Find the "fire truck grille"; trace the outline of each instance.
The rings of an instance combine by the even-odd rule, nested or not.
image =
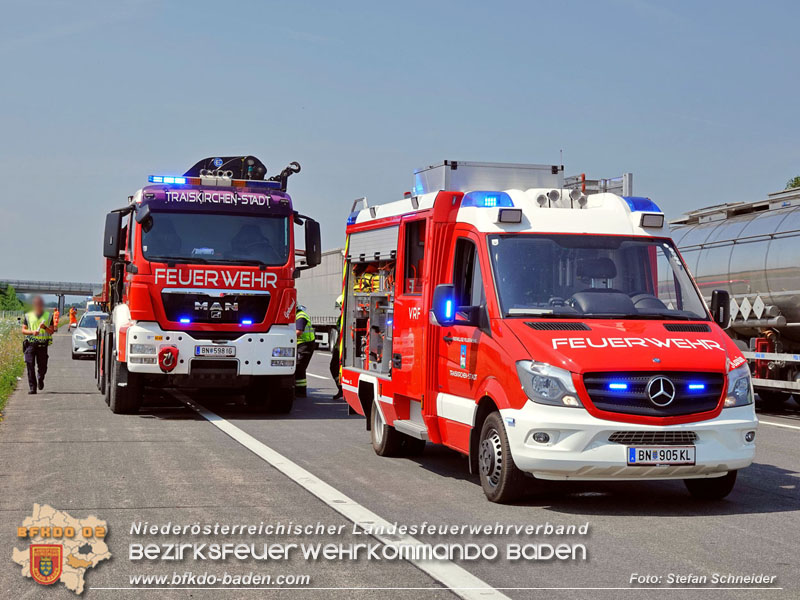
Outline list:
[[[528,326],[535,330],[549,330],[562,331],[567,330],[576,331],[583,330],[583,331],[592,329],[584,323],[578,322],[525,322]]]
[[[694,444],[697,439],[697,434],[692,431],[619,431],[611,434],[608,438],[610,442],[629,445],[679,445]]]
[[[195,323],[240,323],[245,320],[255,324],[262,323],[266,315],[270,300],[270,294],[227,294],[220,296],[213,296],[202,293],[162,292],[161,296],[164,309],[167,319],[172,322]]]
[[[592,404],[600,410],[616,413],[653,417],[668,417],[707,412],[713,410],[719,402],[724,384],[724,375],[715,373],[634,372],[584,373],[583,381]]]
[[[664,324],[665,329],[671,332],[710,332],[710,327],[705,324],[693,324],[671,323]]]

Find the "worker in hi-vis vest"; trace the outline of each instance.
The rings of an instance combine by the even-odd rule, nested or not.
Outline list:
[[[307,379],[306,370],[311,360],[315,347],[315,333],[311,322],[311,318],[305,311],[305,307],[298,304],[296,311],[297,359],[295,378],[295,388],[296,396],[304,398],[307,394]]]
[[[29,394],[37,394],[37,388],[41,391],[44,387],[44,382],[48,361],[48,348],[52,341],[52,335],[55,329],[51,313],[45,310],[43,298],[37,295],[33,298],[32,303],[33,310],[27,313],[24,317],[22,328],[22,332],[24,336],[23,345],[24,359],[26,363],[29,387]]]

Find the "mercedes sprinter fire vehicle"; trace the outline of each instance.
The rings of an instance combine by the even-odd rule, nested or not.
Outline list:
[[[442,444],[468,456],[489,501],[512,502],[535,480],[632,480],[683,479],[692,496],[721,499],[732,490],[738,470],[752,464],[757,423],[750,372],[740,350],[719,325],[728,323],[730,301],[726,291],[713,293],[709,310],[673,242],[662,212],[651,199],[631,195],[630,188],[614,194],[606,184],[593,190],[584,177],[564,179],[562,166],[445,162],[416,171],[413,191],[400,201],[374,206],[355,204],[347,223],[341,356],[343,393],[352,410],[366,417],[374,449],[380,456],[420,453],[427,443]]]

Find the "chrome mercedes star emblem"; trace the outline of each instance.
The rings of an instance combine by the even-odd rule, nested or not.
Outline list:
[[[646,390],[649,398],[652,403],[659,407],[666,407],[674,400],[676,391],[674,383],[669,378],[662,376],[654,376],[648,383]]]

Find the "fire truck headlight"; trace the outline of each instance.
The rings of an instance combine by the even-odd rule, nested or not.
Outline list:
[[[558,406],[583,407],[579,399],[572,379],[572,375],[569,371],[544,363],[532,361],[520,361],[516,363],[518,375],[523,388],[530,400],[537,403]]]
[[[727,394],[724,404],[724,408],[742,406],[752,404],[754,400],[750,372],[748,364],[744,364],[728,373],[728,381]]]

